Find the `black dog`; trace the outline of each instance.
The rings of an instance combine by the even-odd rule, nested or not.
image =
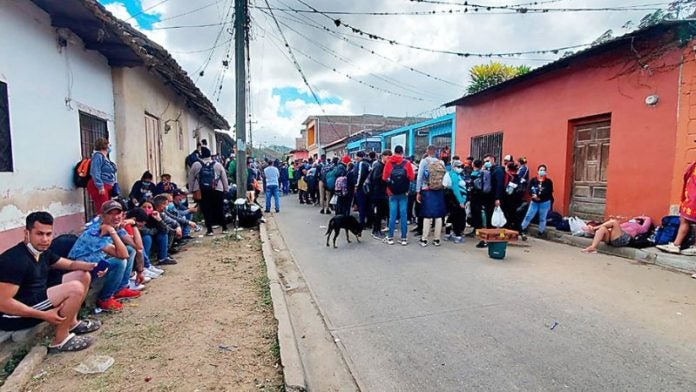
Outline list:
[[[355,235],[358,242],[360,242],[360,238],[362,234],[362,227],[354,216],[347,216],[339,215],[332,218],[329,223],[326,234],[327,239],[326,246],[329,247],[329,241],[332,231],[334,232],[333,243],[333,247],[337,249],[336,241],[341,229],[345,229],[346,233],[347,242],[351,243],[349,236],[349,231]]]

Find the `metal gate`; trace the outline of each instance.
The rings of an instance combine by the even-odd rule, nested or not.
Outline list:
[[[13,172],[13,162],[11,140],[8,93],[7,84],[0,82],[0,172]]]
[[[81,141],[81,150],[82,158],[90,158],[94,150],[96,140],[99,138],[103,138],[108,139],[107,122],[103,119],[87,114],[83,112],[79,112],[79,117]],[[96,213],[93,202],[84,188],[83,190],[83,199],[85,214],[85,220],[91,219]]]
[[[503,132],[489,134],[472,137],[471,142],[470,155],[477,159],[482,159],[484,155],[489,154],[493,155],[496,159],[497,162],[501,162],[503,145]]]

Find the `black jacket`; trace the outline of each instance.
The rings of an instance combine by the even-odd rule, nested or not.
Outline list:
[[[543,181],[541,181],[537,178],[533,178],[530,182],[530,195],[538,194],[539,200],[534,202],[540,202],[553,201],[553,184],[551,179],[547,178]]]
[[[382,200],[387,198],[386,182],[382,180],[382,176],[385,166],[381,161],[378,161],[373,168],[370,174],[370,195],[371,199],[376,200]]]

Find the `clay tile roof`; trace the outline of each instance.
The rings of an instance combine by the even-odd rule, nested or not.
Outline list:
[[[81,38],[85,45],[86,49],[98,51],[108,59],[110,65],[114,67],[129,67],[144,66],[166,86],[186,99],[187,105],[214,128],[228,130],[231,126],[210,101],[200,90],[176,61],[165,49],[125,22],[117,18],[95,0],[30,0],[50,15],[53,27],[69,29]]]

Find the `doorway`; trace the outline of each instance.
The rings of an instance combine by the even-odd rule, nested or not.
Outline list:
[[[91,157],[95,147],[95,143],[98,138],[109,138],[106,120],[100,118],[83,112],[79,112],[79,119],[81,143],[81,155],[83,159]],[[83,191],[83,200],[85,216],[85,221],[90,220],[96,213],[95,207],[85,188]]]
[[[146,163],[147,170],[151,172],[156,179],[161,175],[161,143],[160,122],[158,118],[146,113],[145,116],[145,131],[146,153]]]
[[[607,180],[607,172],[610,142],[610,118],[606,118],[596,121],[578,124],[573,127],[574,142],[573,177],[571,192],[570,212],[572,216],[603,221],[606,208]]]

